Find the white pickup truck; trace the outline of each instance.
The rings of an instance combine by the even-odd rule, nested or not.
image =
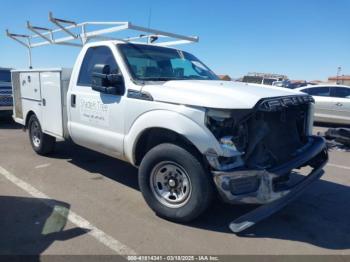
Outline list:
[[[72,71],[65,69],[37,69],[12,71],[14,98],[14,120],[29,129],[29,138],[35,152],[44,155],[53,152],[56,140],[70,140],[79,145],[125,161],[139,168],[139,186],[146,202],[159,216],[178,222],[187,222],[196,218],[208,208],[215,194],[219,194],[223,200],[230,203],[264,204],[230,223],[231,231],[238,232],[251,226],[280,209],[292,200],[323,174],[322,169],[328,157],[324,139],[312,135],[313,99],[307,95],[278,87],[265,88],[238,82],[219,81],[217,76],[205,65],[193,55],[180,50],[149,43],[143,44],[117,40],[110,40],[84,44]],[[290,184],[291,171],[309,165],[312,171],[296,183]]]

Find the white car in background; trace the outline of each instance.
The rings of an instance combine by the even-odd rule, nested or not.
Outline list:
[[[338,85],[316,85],[312,86],[308,86],[295,89],[313,96],[315,100],[315,121],[319,122],[350,125],[350,86]]]

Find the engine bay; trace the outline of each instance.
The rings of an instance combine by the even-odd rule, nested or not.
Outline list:
[[[260,101],[253,110],[232,110],[220,111],[216,110],[208,112],[206,122],[207,126],[223,147],[238,151],[239,155],[229,158],[223,157],[219,157],[219,161],[223,170],[230,166],[228,162],[241,161],[240,167],[248,169],[268,169],[281,164],[291,159],[298,149],[302,148],[307,142],[309,115],[312,100],[307,96],[301,96],[301,98],[287,97],[289,99],[284,98],[264,100]],[[289,104],[285,101],[291,101]]]

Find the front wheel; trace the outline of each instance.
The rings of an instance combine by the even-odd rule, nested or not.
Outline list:
[[[54,150],[56,139],[53,137],[46,134],[42,132],[41,126],[39,121],[35,115],[31,115],[28,125],[29,133],[29,137],[33,150],[37,153],[41,155],[46,155],[50,153]]]
[[[162,144],[155,147],[148,152],[142,161],[139,170],[139,185],[142,193],[148,205],[154,210],[156,214],[167,219],[178,222],[188,222],[196,218],[207,209],[211,202],[213,194],[213,186],[212,181],[208,173],[198,159],[192,154],[186,150],[176,145],[170,144]]]

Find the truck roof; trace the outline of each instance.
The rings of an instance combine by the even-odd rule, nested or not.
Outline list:
[[[176,50],[180,50],[179,49],[171,46],[166,46],[160,45],[156,43],[145,43],[128,41],[120,40],[105,40],[101,41],[97,41],[89,43],[88,43],[84,46],[88,47],[99,46],[99,45],[110,44],[116,45],[121,44],[130,44],[135,45],[150,46],[154,46],[159,47]]]

